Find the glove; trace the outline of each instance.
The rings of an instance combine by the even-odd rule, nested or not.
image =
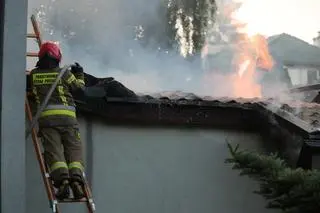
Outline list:
[[[75,62],[75,65],[72,65],[71,68],[71,72],[74,74],[83,73],[83,67],[78,64],[80,63]]]

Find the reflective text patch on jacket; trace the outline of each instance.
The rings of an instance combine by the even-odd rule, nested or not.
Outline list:
[[[72,96],[72,92],[85,86],[84,77],[83,73],[75,75],[70,72],[71,71],[66,71],[53,92],[51,97],[48,102],[47,106],[40,116],[39,120],[39,126],[59,126],[72,125],[77,124],[75,104],[74,100]],[[52,85],[55,81],[61,69],[60,68],[50,69],[48,70],[40,69],[36,69],[32,70],[30,74],[31,85],[32,91],[35,97],[36,101],[39,107],[43,102]]]

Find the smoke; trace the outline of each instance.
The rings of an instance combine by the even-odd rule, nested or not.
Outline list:
[[[166,36],[164,12],[159,9],[160,0],[82,0],[75,1],[54,0],[29,0],[29,15],[37,13],[40,21],[44,40],[59,40],[63,53],[63,64],[78,62],[83,66],[86,72],[97,77],[113,77],[129,88],[139,93],[152,93],[164,91],[178,91],[191,92],[199,95],[222,96],[233,96],[230,92],[230,84],[223,74],[215,72],[206,72],[203,59],[197,56],[191,61],[185,59],[176,51],[162,49],[157,43],[162,36]],[[220,3],[217,25],[212,26],[211,37],[215,42],[221,42],[227,44],[232,36],[225,27],[223,21],[227,17],[223,17],[223,4]],[[153,34],[154,40],[150,37],[147,44],[141,44],[138,37],[143,35],[146,25]],[[28,42],[28,49],[36,50],[35,42]],[[231,65],[232,60],[226,56],[222,59],[226,64]],[[30,60],[27,65],[30,70],[34,65],[36,60]],[[30,33],[32,29],[30,24],[28,28]],[[274,95],[277,93],[269,92]]]
[[[161,36],[165,36],[165,28],[164,18],[165,14],[159,10],[159,4],[162,2],[158,0],[80,0],[76,1],[48,0],[29,0],[29,15],[36,13],[41,24],[42,33],[45,40],[59,40],[63,53],[63,64],[70,63],[77,61],[84,67],[86,72],[98,77],[104,77],[111,76],[120,81],[130,88],[137,92],[157,92],[165,90],[181,90],[198,93],[201,85],[198,79],[201,74],[200,58],[192,61],[185,60],[175,51],[162,50],[152,38],[148,40],[148,44],[145,46],[138,41],[139,31],[143,35],[143,26],[148,26],[148,29],[154,29],[154,37]],[[37,49],[29,41],[28,49]],[[29,61],[28,67],[32,67],[35,61]],[[30,32],[32,30],[31,26],[28,26]]]

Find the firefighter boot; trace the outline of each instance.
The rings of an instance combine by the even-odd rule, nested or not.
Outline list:
[[[71,182],[70,186],[72,190],[74,198],[75,199],[77,200],[80,199],[84,198],[85,196],[83,185],[83,184],[78,181],[74,181],[72,182]]]
[[[66,178],[65,181],[64,179],[58,187],[57,186],[58,190],[56,194],[56,197],[60,200],[66,199],[69,198],[70,194],[69,186],[69,182]]]
[[[74,198],[75,199],[80,199],[85,197],[84,182],[84,180],[83,175],[81,170],[77,168],[73,168],[69,170],[70,182],[70,186],[72,190]]]

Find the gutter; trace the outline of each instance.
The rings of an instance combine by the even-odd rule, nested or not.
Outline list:
[[[313,84],[302,86],[297,86],[289,89],[289,92],[292,93],[307,92],[307,91],[320,90],[320,83],[315,83],[317,84]]]
[[[298,158],[296,162],[296,167],[301,167],[305,169],[313,169],[313,164],[312,159],[314,155],[320,155],[320,129],[312,126],[305,121],[284,110],[279,108],[272,104],[266,105],[268,104],[257,103],[258,107],[263,114],[268,116],[272,116],[281,128],[285,128],[289,133],[299,135],[301,138],[301,147]],[[294,141],[291,142],[294,143]]]

